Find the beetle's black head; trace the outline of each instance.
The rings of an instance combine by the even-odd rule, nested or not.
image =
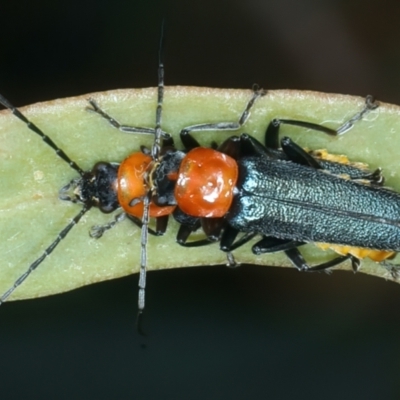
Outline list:
[[[72,180],[65,186],[60,189],[59,193],[59,197],[61,200],[84,204],[97,207],[104,213],[110,213],[119,207],[117,195],[117,176],[119,164],[113,163],[99,162],[94,166],[92,170],[84,173],[80,178],[76,178]]]

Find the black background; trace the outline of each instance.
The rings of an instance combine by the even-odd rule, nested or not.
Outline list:
[[[151,335],[144,339],[135,332],[137,275],[34,301],[8,303],[0,308],[0,398],[114,399],[241,399],[256,398],[285,399],[397,399],[400,394],[400,286],[375,278],[338,272],[330,276],[322,274],[301,274],[294,270],[246,266],[232,271],[224,267],[195,268],[150,273],[148,279],[146,326]],[[361,95],[374,94],[383,101],[400,104],[400,4],[396,1],[355,0],[329,1],[264,0],[138,1],[0,1],[0,91],[18,105],[117,88],[155,86],[159,34],[162,16],[167,19],[166,84],[239,88],[250,88],[254,82],[267,89],[293,88]]]

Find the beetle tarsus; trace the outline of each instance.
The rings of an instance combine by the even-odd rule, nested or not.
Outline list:
[[[226,253],[227,258],[227,262],[226,266],[230,268],[236,268],[240,266],[240,263],[237,262],[232,252],[231,253],[230,251]]]
[[[126,213],[120,213],[115,216],[113,221],[110,222],[103,225],[95,225],[91,227],[89,232],[89,236],[95,239],[99,239],[103,235],[105,231],[112,229],[116,224],[124,220],[126,216]]]

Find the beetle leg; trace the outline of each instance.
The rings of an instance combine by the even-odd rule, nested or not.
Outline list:
[[[240,239],[235,242],[235,240],[239,232],[238,230],[228,225],[227,225],[224,230],[221,237],[220,245],[220,249],[225,252],[230,252],[238,248],[247,243],[255,237],[259,233],[255,232],[249,232],[243,235]]]
[[[156,217],[156,235],[162,235],[166,232],[168,224],[169,216],[170,215],[166,215],[164,216]],[[150,233],[150,230],[149,231]]]
[[[241,156],[264,156],[275,159],[281,159],[281,152],[279,149],[278,151],[272,150],[264,146],[263,144],[253,137],[245,133],[240,136],[240,144]]]
[[[372,184],[378,186],[383,186],[385,179],[382,174],[382,172],[381,168],[377,168],[377,169],[369,174],[367,174],[358,179],[365,180],[369,181]]]
[[[318,169],[322,168],[318,161],[288,137],[283,137],[281,140],[281,146],[283,151],[286,155],[290,161],[303,165],[312,167]]]
[[[363,109],[359,112],[354,115],[354,116],[344,123],[338,128],[336,129],[337,135],[340,135],[344,133],[353,127],[355,123],[363,118],[365,114],[379,107],[379,102],[375,100],[373,96],[371,95],[367,95],[365,101],[365,105]]]
[[[154,236],[159,236],[163,235],[166,231],[168,222],[168,215],[164,215],[166,216],[156,217],[156,229],[154,230],[150,228],[148,228],[148,233]],[[127,214],[126,213],[126,217],[137,226],[142,229],[143,224],[141,219],[131,215]]]
[[[319,162],[319,160],[298,145],[288,137],[283,137],[281,140],[281,146],[282,150],[290,161],[303,165],[312,167],[318,169],[330,169],[324,164]],[[352,171],[350,168],[347,172],[349,173],[349,178],[356,181],[367,181],[373,185],[382,186],[384,182],[384,178],[382,175],[382,170],[379,168],[371,172],[367,172],[366,171],[364,175],[360,175],[358,170],[353,166],[355,172],[357,172],[356,176],[352,176]]]
[[[351,255],[339,256],[327,262],[322,263],[318,265],[310,267],[305,261],[303,257],[296,247],[285,251],[285,253],[294,266],[300,271],[310,272],[314,271],[327,270],[330,268],[340,264],[349,259],[353,259]]]
[[[281,239],[274,237],[267,236],[263,236],[263,238],[255,244],[252,248],[252,252],[257,255],[268,253],[272,253],[289,250],[300,246],[306,243],[296,241],[289,239]]]
[[[350,259],[351,259],[352,267],[354,273],[358,272],[359,269],[361,264],[361,260],[358,258],[354,256],[351,256]]]
[[[227,258],[227,262],[226,266],[230,268],[236,268],[240,266],[240,263],[236,262],[236,261],[232,252],[227,252],[226,254]]]
[[[187,247],[196,247],[212,243],[208,239],[203,239],[196,241],[190,242],[186,242],[191,234],[199,229],[201,226],[200,218],[190,216],[179,209],[177,206],[173,213],[174,219],[180,224],[179,229],[176,238],[177,243],[182,246]]]
[[[212,237],[207,237],[203,239],[191,241],[189,242],[187,241],[191,234],[201,227],[201,222],[199,218],[187,216],[186,222],[181,222],[180,220],[176,220],[180,223],[180,226],[176,238],[178,244],[184,247],[200,247],[208,245],[213,243],[218,240],[218,238]],[[190,222],[189,218],[192,220]]]
[[[198,142],[189,132],[220,131],[235,131],[241,128],[245,124],[248,119],[250,115],[250,111],[257,99],[265,95],[266,91],[257,88],[253,90],[253,94],[237,122],[225,122],[202,124],[195,125],[189,126],[181,130],[180,134],[180,138],[186,150],[190,150],[201,145]]]
[[[89,236],[93,238],[98,239],[103,235],[105,231],[112,229],[116,224],[124,220],[127,214],[123,212],[118,214],[114,217],[114,220],[106,224],[102,225],[95,225],[91,227],[89,232]]]
[[[227,260],[227,266],[231,268],[237,268],[241,263],[237,263],[231,251],[253,238],[258,233],[254,233],[247,240],[240,243],[236,246],[236,243],[233,247],[227,248],[225,242],[230,240],[229,234],[235,232],[232,241],[234,240],[238,232],[232,228],[227,227],[223,230],[225,223],[223,219],[219,218],[211,219],[216,221],[209,221],[210,219],[204,218],[202,219],[189,216],[183,213],[178,209],[183,216],[184,220],[179,220],[180,226],[177,236],[177,241],[181,246],[188,247],[202,247],[213,243],[219,240],[221,231],[223,231],[220,243],[220,247],[222,251],[226,252]],[[191,234],[198,229],[202,225],[203,229],[207,236],[207,238],[189,242],[187,240]]]
[[[222,220],[222,218],[203,218],[199,220],[199,226],[197,227],[182,224],[179,229],[177,236],[177,241],[181,246],[186,247],[200,247],[211,244],[217,242],[220,238],[220,234],[223,228],[223,225],[217,226],[213,229],[210,227],[214,224],[209,220],[218,219]],[[190,234],[197,230],[200,225],[200,223],[207,238],[188,242],[187,241],[188,237],[189,239]]]
[[[366,98],[364,108],[336,129],[330,128],[319,124],[297,120],[285,119],[273,119],[268,126],[265,135],[265,146],[268,148],[277,150],[279,147],[279,134],[280,126],[283,124],[301,127],[322,132],[332,136],[340,135],[352,128],[356,122],[360,120],[370,111],[376,109],[380,104],[374,100],[373,96],[369,95]]]
[[[279,149],[279,132],[281,124],[291,125],[305,128],[322,132],[332,136],[337,136],[338,132],[334,129],[318,124],[302,121],[297,120],[281,119],[273,119],[268,126],[265,135],[265,146],[268,148],[275,149]]]
[[[229,156],[236,160],[242,155],[241,142],[241,138],[237,136],[232,136],[227,139],[221,144],[215,148],[216,150]]]
[[[202,218],[200,219],[202,228],[208,239],[212,241],[212,242],[220,240],[221,234],[226,224],[225,218],[223,217],[219,217],[215,218]]]
[[[91,106],[86,107],[87,111],[95,113],[99,115],[104,119],[112,126],[117,129],[125,133],[129,133],[149,135],[155,135],[155,128],[136,127],[132,126],[124,125],[104,111],[97,103],[92,97],[87,100]],[[163,130],[161,134],[164,141],[163,146],[173,146],[173,140],[171,136]]]

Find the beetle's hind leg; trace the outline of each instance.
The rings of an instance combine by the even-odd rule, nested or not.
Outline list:
[[[355,123],[363,118],[365,114],[379,107],[379,102],[375,100],[374,96],[370,95],[367,95],[365,101],[365,105],[363,109],[343,124],[338,128],[336,130],[336,135],[340,135],[352,128]]]
[[[190,150],[201,145],[199,143],[191,134],[195,132],[216,131],[237,131],[246,123],[250,116],[250,112],[253,106],[257,100],[261,97],[265,96],[267,92],[264,90],[257,87],[259,86],[254,86],[252,96],[246,105],[242,113],[239,118],[236,122],[229,122],[207,123],[189,126],[181,130],[180,135],[180,139],[186,150]]]
[[[267,128],[265,135],[265,146],[270,149],[279,149],[279,132],[282,124],[301,127],[312,130],[319,131],[332,136],[337,136],[346,132],[352,128],[356,122],[361,120],[367,113],[375,109],[379,106],[379,102],[375,101],[374,96],[368,95],[365,100],[365,104],[362,110],[358,112],[352,117],[345,121],[341,126],[336,129],[327,127],[319,124],[298,120],[276,118],[272,120]]]
[[[339,256],[329,261],[310,267],[306,262],[301,254],[297,248],[293,248],[291,249],[285,250],[285,253],[294,266],[300,271],[303,272],[323,271],[321,270],[329,271],[329,269],[342,263],[350,259],[352,263],[352,268],[355,273],[358,270],[360,263],[359,259],[349,254],[344,256]]]

